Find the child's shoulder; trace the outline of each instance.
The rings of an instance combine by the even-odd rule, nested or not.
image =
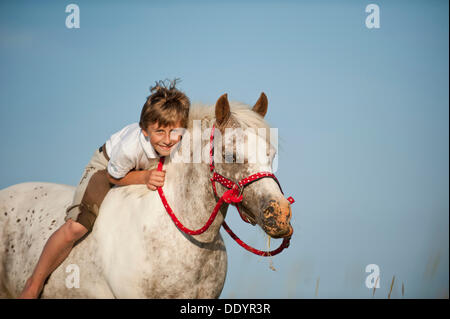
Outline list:
[[[125,151],[133,153],[140,149],[140,140],[141,130],[139,124],[140,123],[132,123],[127,125],[112,135],[109,140],[111,149],[116,147],[120,145],[120,147]]]
[[[140,128],[139,123],[135,122],[136,123],[132,123],[127,125],[123,127],[120,131],[125,131],[126,129],[126,131],[130,130],[134,131],[138,130],[139,132]]]
[[[134,136],[140,133],[140,128],[139,123],[132,123],[125,126],[121,129],[113,134],[112,135],[111,137],[115,137],[120,138],[122,139],[131,135]]]

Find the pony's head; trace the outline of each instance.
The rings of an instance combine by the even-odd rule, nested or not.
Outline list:
[[[214,139],[214,150],[215,168],[218,173],[236,182],[256,173],[263,172],[272,173],[272,165],[276,152],[276,148],[271,141],[270,134],[272,130],[264,118],[268,108],[268,99],[262,92],[260,97],[252,108],[240,103],[231,103],[231,108],[226,93],[217,100],[215,107],[215,121],[216,133]],[[240,210],[252,224],[257,224],[270,236],[276,238],[292,236],[293,229],[290,224],[291,214],[290,202],[284,196],[277,182],[272,178],[263,178],[250,183],[242,189],[243,200],[238,204]],[[219,196],[225,191],[224,187],[218,184],[218,190]],[[223,188],[220,192],[219,187]]]

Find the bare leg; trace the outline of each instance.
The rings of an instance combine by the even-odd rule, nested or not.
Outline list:
[[[82,225],[70,219],[52,234],[45,245],[38,262],[32,275],[27,281],[23,290],[19,298],[37,298],[42,290],[44,283],[47,278],[68,256],[75,242],[87,233],[87,229]]]

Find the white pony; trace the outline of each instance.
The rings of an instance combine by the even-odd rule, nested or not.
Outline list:
[[[219,230],[226,215],[228,204],[224,204],[210,228],[199,236],[190,236],[180,231],[168,215],[157,192],[149,190],[145,185],[114,186],[104,199],[92,232],[77,243],[66,260],[52,273],[44,287],[41,298],[218,298],[223,288],[227,269],[227,254]],[[23,289],[26,279],[31,275],[45,243],[51,234],[64,223],[64,211],[71,203],[75,188],[71,186],[39,182],[30,182],[14,185],[0,191],[0,298],[17,297]],[[166,178],[163,190],[170,205],[180,221],[188,228],[197,229],[204,225],[217,201],[211,188],[209,163],[176,163],[167,158],[165,164]],[[292,228],[289,222],[291,215],[290,203],[285,199],[276,182],[270,178],[265,178],[248,185],[243,193],[244,199],[239,205],[245,215],[264,229],[270,236],[279,238],[292,235]],[[253,108],[238,102],[229,104],[226,94],[220,97],[215,106],[194,105],[190,111],[188,131],[192,130],[193,120],[201,120],[202,129],[211,128],[213,124],[223,132],[226,127],[258,127],[269,128],[263,118],[267,110],[267,99],[263,93]],[[222,175],[237,180],[259,171],[270,171],[274,153],[271,147],[270,163],[263,165],[247,163],[239,164],[217,163],[216,168]],[[226,188],[217,183],[218,196],[222,196]],[[209,148],[209,139],[202,140],[202,148]],[[222,138],[222,146],[230,142]]]

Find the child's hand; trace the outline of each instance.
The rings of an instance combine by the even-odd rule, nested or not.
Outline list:
[[[153,170],[149,170],[148,179],[146,184],[148,188],[152,190],[156,190],[158,188],[156,187],[161,187],[164,185],[165,175],[165,170],[159,171],[156,169],[151,169]]]

